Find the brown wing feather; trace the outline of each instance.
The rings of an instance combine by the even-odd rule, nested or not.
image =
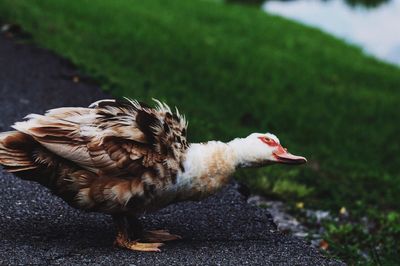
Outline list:
[[[94,103],[88,108],[61,108],[50,110],[44,115],[29,115],[27,121],[17,123],[12,127],[31,136],[50,151],[81,166],[101,176],[116,177],[127,176],[139,176],[150,168],[156,169],[160,177],[170,177],[175,175],[179,169],[179,163],[187,145],[185,136],[186,132],[186,120],[177,113],[173,114],[168,106],[159,102],[157,108],[153,109],[133,101],[104,100]]]

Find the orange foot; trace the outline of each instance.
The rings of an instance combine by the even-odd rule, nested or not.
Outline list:
[[[158,252],[162,251],[158,248],[165,244],[161,243],[144,243],[136,241],[133,241],[129,240],[121,234],[118,234],[116,239],[114,243],[115,246],[137,251],[152,252]]]
[[[170,234],[168,230],[152,230],[150,231],[146,231],[143,238],[145,241],[152,242],[163,242],[175,240],[182,239],[182,237],[178,235],[172,234]]]

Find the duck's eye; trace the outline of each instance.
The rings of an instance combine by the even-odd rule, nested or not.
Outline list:
[[[271,145],[275,143],[275,141],[270,138],[266,137],[265,136],[265,141],[266,143]]]
[[[259,137],[260,140],[266,144],[270,146],[275,146],[276,144],[276,142],[272,139],[271,138],[262,136],[263,137]]]

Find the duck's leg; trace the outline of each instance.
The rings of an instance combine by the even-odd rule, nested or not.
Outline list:
[[[156,251],[160,251],[160,247],[164,244],[162,243],[143,243],[138,241],[139,235],[136,239],[129,230],[131,226],[127,216],[122,214],[113,215],[113,219],[117,229],[117,235],[114,244],[119,247],[126,248],[131,250],[140,251],[152,252]]]

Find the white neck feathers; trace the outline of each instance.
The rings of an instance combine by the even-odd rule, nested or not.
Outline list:
[[[245,139],[241,138],[236,138],[231,141],[227,143],[227,144],[235,155],[235,166],[240,168],[245,167],[251,167],[252,165],[251,163],[257,160],[257,155],[254,151],[259,148],[260,145],[256,145],[249,147],[251,144],[245,142]]]
[[[229,144],[218,141],[210,141],[210,142],[198,144],[191,144],[187,151],[183,165],[185,170],[177,176],[177,182],[179,189],[185,197],[194,198],[202,198],[215,192],[229,182],[231,176],[236,169],[237,161],[237,155]]]

